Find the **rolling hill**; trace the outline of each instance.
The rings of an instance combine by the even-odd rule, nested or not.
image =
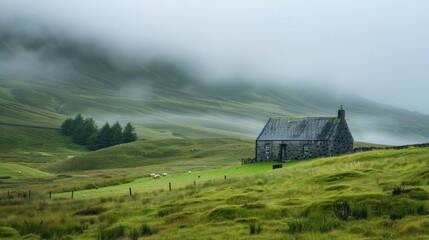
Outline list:
[[[101,124],[106,121],[132,122],[136,126],[141,138],[154,139],[195,137],[201,138],[214,137],[236,137],[254,139],[270,116],[277,115],[291,115],[298,116],[321,115],[328,116],[335,115],[340,104],[346,105],[348,122],[356,140],[393,144],[425,142],[429,141],[429,116],[372,102],[362,98],[356,94],[332,92],[328,86],[309,86],[297,83],[274,86],[267,84],[262,80],[258,83],[251,83],[237,79],[224,80],[219,82],[206,81],[205,77],[194,73],[191,66],[155,59],[145,61],[133,59],[87,43],[46,36],[38,37],[3,31],[0,38],[0,108],[0,122],[42,126],[58,127],[63,118],[79,113],[94,117]]]
[[[342,156],[284,163],[282,168],[273,170],[270,163],[261,163],[198,171],[191,174],[176,173],[161,179],[139,178],[125,184],[91,189],[75,192],[75,199],[70,199],[70,192],[52,194],[54,199],[49,199],[45,187],[34,193],[33,199],[8,198],[0,197],[0,211],[6,215],[0,221],[0,233],[18,239],[54,238],[59,235],[74,239],[113,239],[132,238],[157,239],[161,238],[174,239],[304,239],[427,239],[428,231],[429,196],[428,179],[428,148],[411,148],[399,150],[383,150],[359,153]],[[334,213],[335,202],[344,204],[345,200],[351,212],[343,222]],[[168,182],[174,183],[172,191],[167,190]],[[130,187],[134,190],[131,197],[127,191]],[[228,179],[224,179],[223,174],[228,174]]]
[[[84,153],[87,151],[83,147],[75,144],[68,138],[61,135],[59,130],[49,128],[28,126],[2,125],[0,124],[1,137],[0,138],[0,162],[17,163],[38,168],[46,164],[70,158]]]
[[[253,157],[254,151],[254,142],[250,141],[236,139],[216,138],[210,139],[187,139],[183,140],[177,139],[153,140],[142,140],[126,144],[122,144],[81,155],[62,161],[58,161],[42,168],[52,172],[73,172],[90,170],[114,169],[139,167],[147,170],[145,171],[172,172],[214,168],[226,166],[231,166],[239,164],[241,159],[247,157]]]
[[[17,178],[41,177],[48,176],[52,176],[52,174],[35,169],[17,164],[7,163],[2,163],[0,167],[0,179]]]

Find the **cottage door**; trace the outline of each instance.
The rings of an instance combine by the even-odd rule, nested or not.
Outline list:
[[[281,144],[280,147],[281,145],[280,150],[280,161],[284,162],[285,161],[287,160],[287,153],[286,149],[287,150],[286,146],[288,145],[284,144]]]

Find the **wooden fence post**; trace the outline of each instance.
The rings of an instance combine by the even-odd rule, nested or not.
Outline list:
[[[196,186],[196,180],[194,180],[194,186]]]
[[[172,189],[171,182],[169,182],[169,191],[173,190]]]
[[[7,191],[8,197],[10,197],[10,193],[11,192]]]
[[[71,199],[73,199],[74,191],[72,189],[71,195]]]
[[[132,190],[130,186],[129,191],[129,195],[132,196]]]
[[[227,176],[225,174],[224,176],[224,180],[226,180]]]
[[[28,198],[31,198],[31,190],[28,190]]]
[[[49,191],[49,198],[51,199],[52,198],[51,195],[51,191]]]

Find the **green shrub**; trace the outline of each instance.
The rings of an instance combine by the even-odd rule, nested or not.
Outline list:
[[[407,193],[411,191],[408,189],[406,189],[401,186],[395,186],[392,191],[392,196],[396,196],[401,194],[403,193]]]

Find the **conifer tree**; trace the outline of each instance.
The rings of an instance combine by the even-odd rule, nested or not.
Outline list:
[[[99,132],[98,130],[92,134],[91,135],[88,139],[86,147],[88,148],[86,149],[93,151],[99,149],[97,142],[99,137]]]
[[[73,119],[72,124],[72,128],[71,126],[72,134],[73,134],[77,128],[83,124],[84,120],[81,114],[80,113]]]
[[[124,128],[122,136],[123,136],[123,143],[127,143],[132,142],[137,140],[137,135],[138,134],[134,133],[135,128],[129,123],[127,123],[127,124]]]
[[[106,123],[100,130],[97,139],[96,144],[98,149],[107,147],[112,146],[112,132],[109,123]]]
[[[111,127],[112,137],[112,145],[116,145],[122,143],[123,136],[122,135],[122,129],[121,125],[117,122]]]
[[[84,120],[83,124],[77,127],[74,132],[72,136],[73,142],[74,142],[81,145],[87,145],[90,137],[93,133],[97,132],[97,127],[95,122],[92,118],[88,118]]]
[[[72,126],[73,128],[73,119],[71,118],[66,119],[62,124],[61,127],[61,131],[64,135],[68,136],[72,135],[73,131]]]
[[[117,122],[111,127],[107,122],[99,131],[95,122],[92,118],[88,118],[84,119],[81,114],[77,114],[75,118],[69,118],[64,121],[61,126],[61,130],[64,135],[72,137],[73,142],[81,145],[85,145],[89,150],[95,150],[116,145],[122,143],[126,143],[138,140],[137,139],[137,135],[134,131],[135,129],[129,122],[124,128]]]

